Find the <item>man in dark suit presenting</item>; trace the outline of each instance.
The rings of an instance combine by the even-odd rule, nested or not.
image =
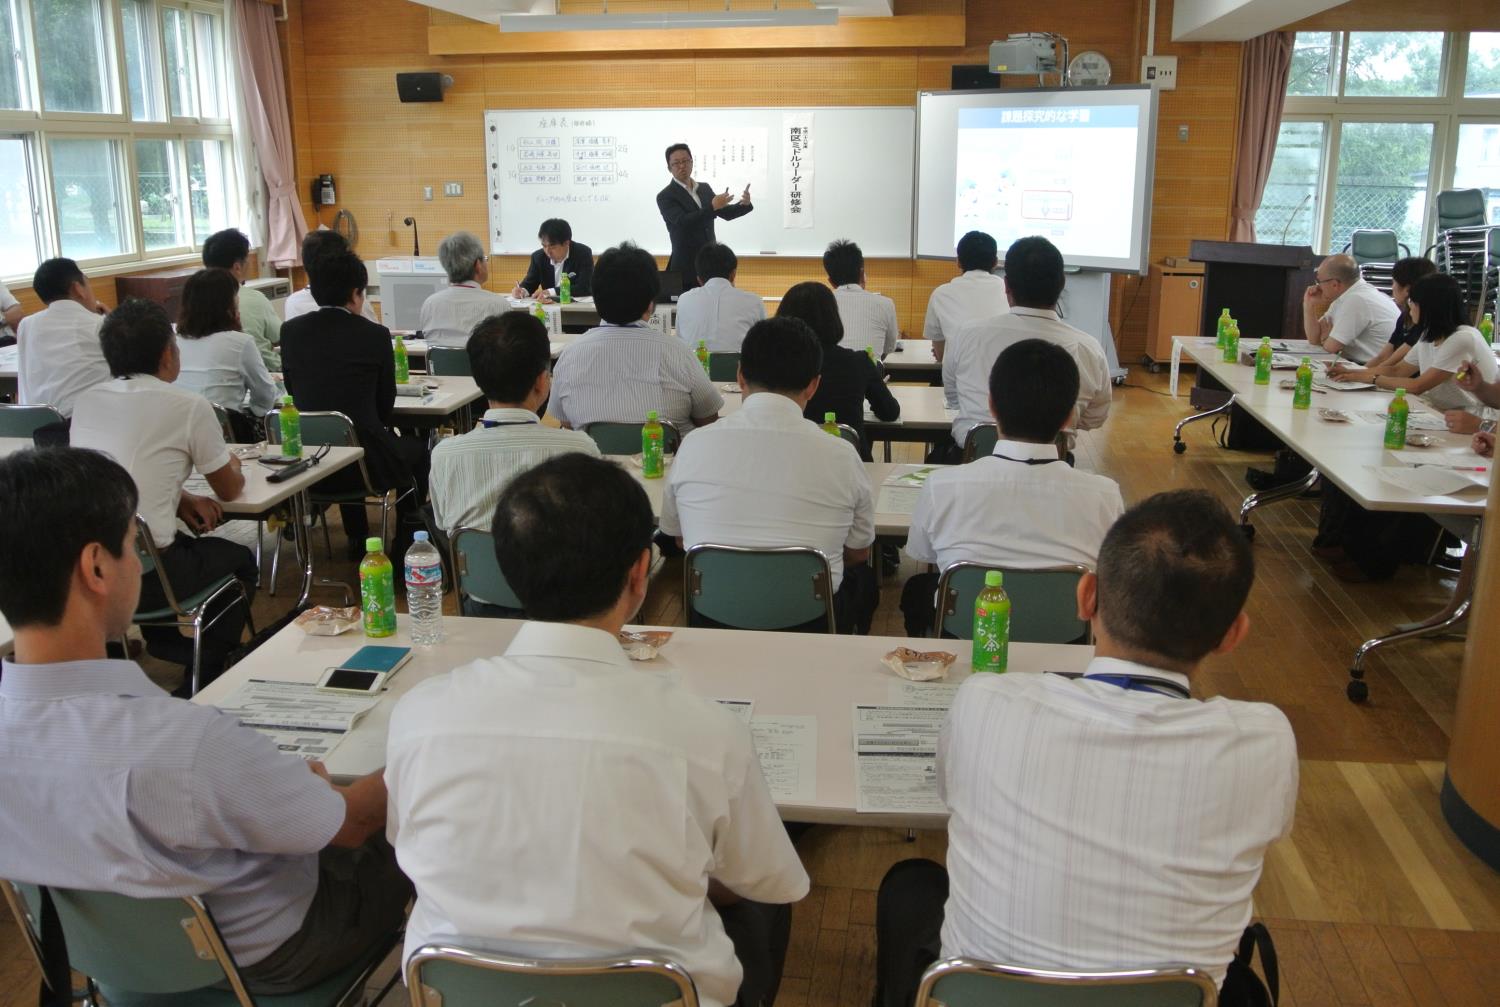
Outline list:
[[[573,241],[571,227],[565,219],[549,218],[540,225],[538,237],[542,246],[532,253],[527,274],[512,292],[513,297],[521,298],[534,296],[543,301],[556,299],[560,289],[563,274],[570,276],[570,292],[573,297],[590,296],[593,265],[593,256],[590,248],[582,243]]]
[[[702,247],[715,242],[715,218],[731,220],[747,214],[753,209],[748,184],[735,206],[727,189],[718,195],[707,182],[695,182],[692,177],[693,158],[688,145],[680,143],[667,147],[665,160],[674,179],[656,197],[658,208],[667,227],[671,243],[671,255],[666,271],[681,274],[684,290],[696,286],[696,256]]]

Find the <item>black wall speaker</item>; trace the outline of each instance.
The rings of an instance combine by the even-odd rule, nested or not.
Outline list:
[[[443,75],[435,72],[396,73],[396,81],[398,93],[401,102],[443,102]]]
[[[1000,76],[989,71],[987,64],[964,64],[951,66],[951,89],[956,90],[993,89],[1000,87]]]

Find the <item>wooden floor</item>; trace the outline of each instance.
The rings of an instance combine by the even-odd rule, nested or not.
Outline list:
[[[1417,641],[1389,649],[1367,663],[1371,700],[1357,707],[1343,697],[1348,665],[1360,641],[1440,609],[1454,577],[1435,568],[1404,568],[1395,580],[1375,585],[1345,585],[1308,552],[1318,510],[1315,499],[1271,505],[1255,515],[1258,578],[1250,600],[1252,636],[1240,650],[1207,666],[1197,687],[1200,693],[1274,702],[1287,713],[1298,736],[1302,780],[1292,837],[1271,850],[1256,896],[1257,912],[1271,926],[1281,956],[1283,1004],[1472,1007],[1500,1004],[1500,877],[1462,848],[1443,822],[1437,803],[1462,654],[1459,640]],[[818,827],[801,836],[799,848],[815,884],[810,896],[794,908],[793,939],[778,1007],[868,1004],[873,986],[875,889],[888,866],[911,855],[944,859],[944,834],[922,832],[913,843],[896,830]],[[1236,510],[1246,491],[1243,469],[1266,458],[1219,449],[1204,422],[1187,428],[1188,453],[1171,452],[1171,426],[1187,412],[1186,401],[1165,395],[1165,377],[1132,370],[1130,386],[1117,390],[1112,417],[1102,430],[1081,437],[1078,465],[1116,478],[1128,503],[1164,489],[1206,488]],[[0,1007],[32,1007],[36,976],[11,923],[0,924]],[[681,623],[680,567],[668,561],[657,571],[641,622]],[[887,580],[874,632],[904,636],[897,604],[900,580]],[[319,556],[319,571],[353,582],[353,566]],[[282,599],[257,598],[257,621],[264,625],[285,606]],[[897,459],[919,460],[916,447],[898,444]]]

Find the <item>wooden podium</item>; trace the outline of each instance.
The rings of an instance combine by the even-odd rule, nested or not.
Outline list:
[[[1220,311],[1227,306],[1238,322],[1242,340],[1258,341],[1262,336],[1288,340],[1305,338],[1302,322],[1302,301],[1305,290],[1314,281],[1316,268],[1321,259],[1309,246],[1299,246],[1196,240],[1191,242],[1189,259],[1205,263],[1199,336],[1214,336]]]

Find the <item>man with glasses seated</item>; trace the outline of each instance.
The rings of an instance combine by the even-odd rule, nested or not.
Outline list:
[[[1303,302],[1304,331],[1309,342],[1327,352],[1339,354],[1358,364],[1364,364],[1381,352],[1402,310],[1392,298],[1364,281],[1353,258],[1343,254],[1326,257],[1317,268],[1314,281],[1305,292]]]
[[[419,330],[429,345],[463,348],[476,324],[488,316],[510,310],[506,297],[483,288],[490,276],[486,253],[478,239],[470,233],[461,231],[448,236],[438,246],[438,259],[448,277],[449,286],[430,295],[424,302],[420,311]]]

